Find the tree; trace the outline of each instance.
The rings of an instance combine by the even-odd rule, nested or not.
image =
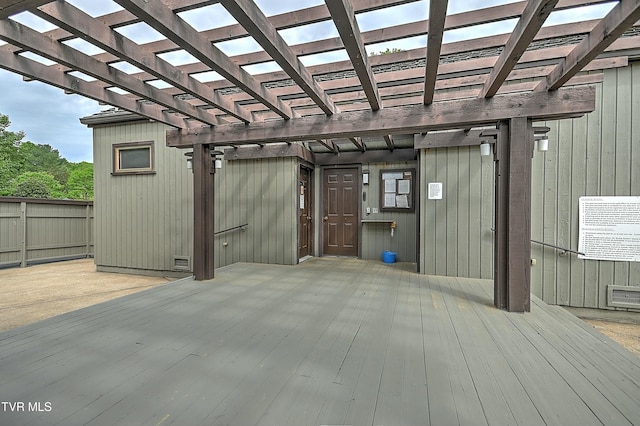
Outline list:
[[[24,172],[11,182],[11,191],[10,195],[18,197],[43,198],[60,198],[64,197],[62,185],[51,175],[45,172]]]
[[[383,55],[401,52],[403,51],[403,49],[395,48],[390,49],[390,48],[385,49],[387,50],[377,52],[373,52],[369,55],[372,56]]]
[[[93,199],[93,164],[85,162],[82,162],[77,164],[71,164],[71,169],[67,183],[67,194],[68,198],[75,199],[89,200]]]
[[[19,153],[23,160],[23,167],[22,171],[43,171],[48,173],[54,177],[62,186],[66,185],[69,175],[69,163],[65,158],[61,157],[58,151],[47,144],[35,144],[31,142],[22,142],[18,147]]]
[[[7,115],[0,114],[0,195],[8,195],[11,180],[20,173],[23,165],[23,160],[18,151],[18,147],[24,137],[24,132],[14,132],[6,130],[11,124]]]

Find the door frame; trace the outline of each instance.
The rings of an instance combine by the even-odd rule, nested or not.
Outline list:
[[[362,185],[362,164],[341,164],[335,165],[324,166],[320,168],[320,172],[318,190],[319,195],[316,197],[318,206],[317,210],[319,219],[318,221],[318,248],[320,256],[325,256],[324,249],[324,216],[325,190],[324,186],[325,174],[326,170],[345,169],[356,169],[356,183],[357,187],[356,191],[358,195],[357,206],[357,226],[356,224],[358,242],[357,245],[357,257],[361,259],[362,253],[362,246],[361,242],[362,236],[362,225],[361,221],[362,217],[362,194],[363,190]]]
[[[314,256],[315,252],[315,248],[314,244],[315,240],[315,230],[316,218],[314,180],[314,171],[313,167],[305,163],[298,162],[297,175],[296,195],[297,219],[296,225],[297,233],[297,239],[296,237],[297,246],[296,251],[297,263],[299,263],[301,258],[300,253],[300,234],[301,230],[300,219],[301,214],[300,201],[301,174],[303,169],[308,173],[308,183],[307,187],[308,193],[305,193],[305,200],[309,203],[307,208],[309,217],[311,217],[308,231],[309,235],[308,249],[309,253],[307,256]]]

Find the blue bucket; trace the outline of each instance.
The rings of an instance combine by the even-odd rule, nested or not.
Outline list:
[[[384,263],[395,263],[396,261],[397,253],[395,252],[388,251],[384,250],[382,255],[382,259]]]

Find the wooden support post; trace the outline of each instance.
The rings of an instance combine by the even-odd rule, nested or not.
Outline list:
[[[212,279],[214,274],[214,171],[210,146],[205,144],[201,146],[194,146],[193,157],[194,189],[194,236],[193,269],[195,279],[199,281]]]
[[[20,258],[20,267],[27,267],[27,221],[27,202],[20,202],[20,214],[22,227],[21,228],[21,235]]]
[[[531,158],[533,150],[533,127],[530,119],[522,118],[516,118],[500,123],[498,138],[496,145],[495,213],[494,302],[496,307],[512,312],[530,312],[530,274],[531,202]]]

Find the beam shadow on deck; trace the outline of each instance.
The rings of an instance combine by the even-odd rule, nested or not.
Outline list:
[[[24,411],[10,411],[15,405],[0,405],[0,425],[169,425],[320,425],[324,424],[379,425],[640,425],[640,359],[563,310],[534,299],[531,314],[510,314],[493,308],[491,281],[422,276],[409,271],[408,265],[322,257],[294,267],[239,263],[217,270],[217,278],[211,282],[178,281],[0,334],[0,401],[24,404]]]

